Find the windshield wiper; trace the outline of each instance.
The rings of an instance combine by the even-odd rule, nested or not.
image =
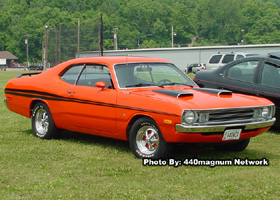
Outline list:
[[[169,86],[178,85],[182,85],[189,86],[193,87],[194,86],[186,83],[185,83],[171,82],[169,83],[165,83],[161,84],[162,86],[171,85]]]
[[[129,87],[139,87],[152,86],[156,86],[164,88],[164,86],[159,84],[154,83],[154,84],[140,83],[137,84],[125,86],[128,88]]]

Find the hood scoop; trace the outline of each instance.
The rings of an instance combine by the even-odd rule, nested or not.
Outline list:
[[[163,94],[174,97],[178,98],[181,97],[188,97],[193,96],[193,93],[179,90],[153,90],[153,92],[157,92],[158,93]]]
[[[203,92],[212,94],[216,95],[220,97],[230,97],[232,96],[232,92],[228,90],[213,89],[209,88],[193,88],[193,90],[195,90]]]

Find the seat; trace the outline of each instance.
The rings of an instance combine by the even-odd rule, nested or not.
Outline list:
[[[228,72],[228,78],[234,78],[232,79],[242,80],[242,73],[241,69],[237,68],[230,68]]]

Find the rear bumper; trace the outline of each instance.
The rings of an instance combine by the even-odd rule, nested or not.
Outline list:
[[[254,122],[250,123],[246,123],[242,124],[243,123],[235,124],[216,125],[214,126],[187,126],[180,124],[176,124],[176,132],[187,133],[198,133],[217,132],[221,132],[225,131],[225,129],[229,128],[240,127],[244,127],[243,131],[244,130],[251,130],[263,128],[272,126],[274,123],[276,119],[274,117],[273,119],[266,121]]]

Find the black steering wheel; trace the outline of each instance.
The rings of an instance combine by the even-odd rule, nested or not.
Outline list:
[[[162,84],[171,83],[173,82],[168,79],[163,79],[159,81],[158,84]]]

